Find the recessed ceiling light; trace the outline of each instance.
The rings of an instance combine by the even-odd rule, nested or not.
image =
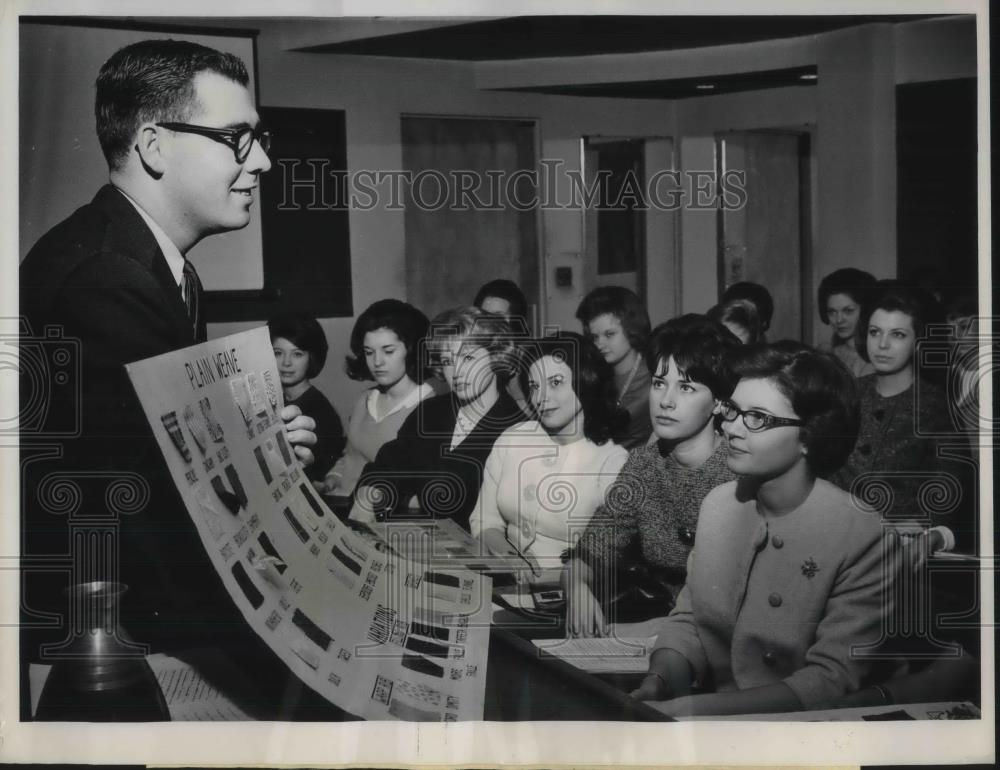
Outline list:
[[[803,74],[799,76],[799,80],[818,80],[818,75],[814,73],[809,74]]]
[[[697,84],[695,89],[702,90],[711,90],[715,89],[715,84]]]

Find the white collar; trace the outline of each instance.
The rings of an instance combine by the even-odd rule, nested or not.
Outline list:
[[[374,421],[380,422],[398,411],[405,409],[409,409],[423,399],[432,395],[433,391],[427,383],[422,383],[411,390],[409,394],[403,399],[394,405],[393,408],[383,415],[377,415],[375,409],[377,396],[380,394],[378,388],[372,388],[368,393],[366,405],[369,414]]]
[[[165,258],[176,285],[180,286],[183,296],[183,273],[185,258],[163,230],[138,203],[120,188],[116,188],[133,206],[148,226]]]

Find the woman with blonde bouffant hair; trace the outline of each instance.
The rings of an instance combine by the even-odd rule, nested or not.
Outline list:
[[[447,310],[433,319],[424,349],[428,361],[449,386],[452,392],[423,401],[401,426],[396,439],[384,445],[373,462],[365,470],[359,482],[350,518],[364,522],[383,517],[404,518],[416,508],[424,517],[451,518],[468,530],[470,515],[482,484],[483,467],[497,437],[511,426],[526,419],[523,412],[500,385],[500,378],[512,375],[514,342],[506,319],[469,306]]]

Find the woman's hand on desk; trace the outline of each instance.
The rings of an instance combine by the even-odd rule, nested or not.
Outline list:
[[[338,494],[346,496],[350,495],[340,490],[340,485],[342,481],[342,474],[339,468],[339,462],[326,475],[322,481],[314,481],[313,483],[316,488],[321,494],[330,495]]]
[[[304,466],[310,466],[314,460],[314,456],[310,447],[316,443],[317,439],[315,432],[316,425],[313,419],[303,414],[298,406],[288,405],[282,408],[280,415],[285,425],[288,440],[297,456]]]
[[[906,522],[902,522],[889,528],[886,536],[890,539],[890,552],[898,554],[901,559],[901,565],[905,571],[916,573],[923,569],[932,553],[944,549],[945,545],[945,538],[939,530],[923,528],[917,524]]]
[[[629,693],[630,697],[638,700],[647,701],[661,701],[669,694],[663,678],[658,675],[651,673],[646,675],[639,687]]]
[[[667,648],[655,649],[650,658],[649,672],[638,688],[630,693],[630,697],[646,701],[660,701],[690,695],[693,674],[690,663],[677,651]]]
[[[376,509],[382,502],[382,492],[376,488],[369,486],[362,486],[357,489],[355,497],[355,501],[352,507],[348,519],[367,524],[376,522]]]
[[[719,705],[713,701],[715,693],[682,696],[670,700],[649,702],[649,705],[658,711],[674,718],[680,718],[696,716],[715,715],[727,712],[720,709]]]
[[[480,539],[487,553],[492,556],[504,559],[511,562],[521,561],[536,577],[541,575],[541,569],[534,557],[530,554],[523,554],[507,539],[503,530],[496,528],[490,528],[482,531]],[[516,575],[520,583],[521,575],[519,571]]]
[[[562,574],[560,580],[567,599],[566,622],[566,632],[568,637],[599,637],[608,635],[607,623],[600,604],[591,590],[584,576],[585,572],[589,573],[589,568],[578,559],[572,559]]]

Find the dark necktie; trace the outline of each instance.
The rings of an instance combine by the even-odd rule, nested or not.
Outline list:
[[[189,261],[185,259],[184,263],[182,280],[184,297],[189,318],[191,321],[195,338],[197,338],[199,333],[199,297],[201,284],[196,271],[193,265]]]

